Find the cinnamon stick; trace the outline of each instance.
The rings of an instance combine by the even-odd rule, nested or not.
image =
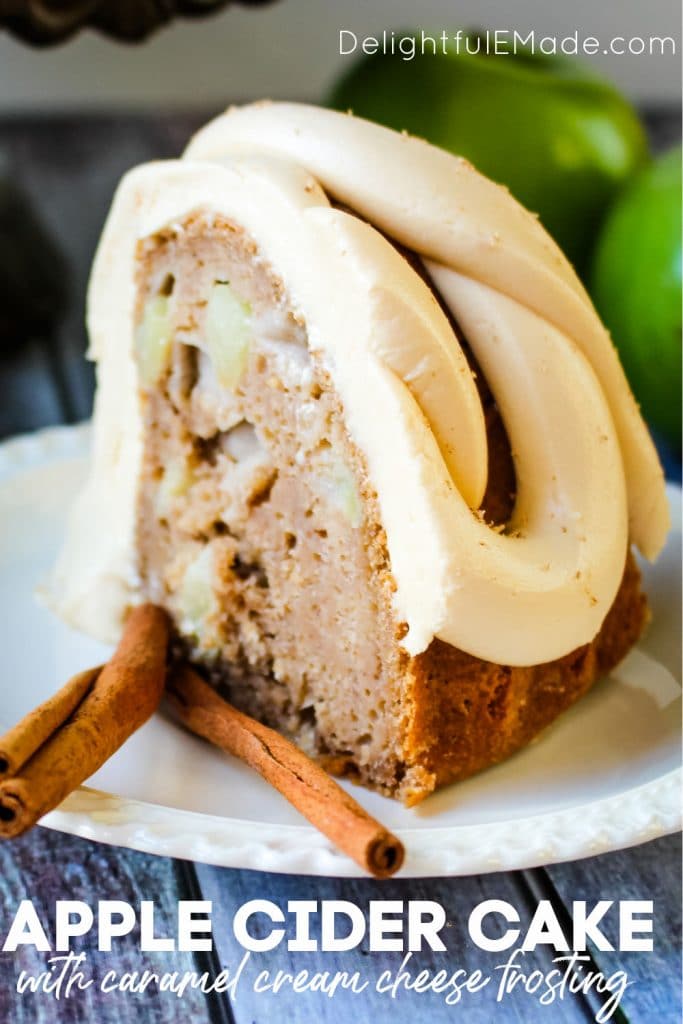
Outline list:
[[[105,665],[71,714],[68,700],[58,705],[65,718],[57,721],[55,712],[49,737],[38,743],[45,730],[41,724],[31,739],[31,721],[36,724],[41,720],[35,711],[8,735],[21,737],[18,746],[9,745],[10,752],[20,763],[17,773],[0,781],[0,839],[21,835],[98,769],[152,714],[160,702],[164,688],[170,627],[166,613],[151,605],[143,605],[134,609],[128,617],[120,643],[111,660]],[[32,745],[36,751],[22,764],[21,757]],[[0,750],[7,747],[5,740],[0,740]]]
[[[174,671],[168,683],[169,698],[182,723],[191,731],[244,761],[280,792],[297,810],[364,869],[378,878],[388,877],[401,868],[405,852],[400,841],[373,818],[320,767],[283,736],[241,712],[225,701],[191,668],[183,666]]]
[[[73,714],[91,688],[101,671],[102,665],[96,668],[86,670],[74,676],[55,694],[29,713],[15,726],[0,739],[0,781],[5,777],[16,774],[65,720]]]

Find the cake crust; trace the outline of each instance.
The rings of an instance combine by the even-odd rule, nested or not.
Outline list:
[[[509,757],[531,741],[621,661],[640,636],[649,618],[648,604],[640,585],[640,573],[633,556],[629,553],[619,593],[595,641],[551,663],[527,667],[502,666],[480,660],[436,639],[425,652],[410,661],[408,687],[414,712],[405,739],[405,760],[418,768],[414,783],[409,770],[397,794],[408,805],[418,802],[436,787],[466,778]]]

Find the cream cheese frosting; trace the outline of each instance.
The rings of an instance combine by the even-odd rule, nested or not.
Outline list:
[[[305,321],[310,348],[321,357],[343,402],[349,433],[364,455],[377,496],[396,584],[395,613],[409,628],[403,643],[411,655],[424,651],[435,636],[484,660],[513,665],[536,664],[558,658],[595,637],[619,588],[629,538],[650,558],[657,555],[668,529],[668,513],[661,467],[610,340],[573,270],[533,215],[462,159],[352,116],[296,104],[268,103],[231,109],[197,134],[181,160],[150,164],[130,172],[119,187],[96,257],[87,306],[92,355],[98,362],[92,469],[52,582],[53,604],[72,623],[105,638],[115,637],[125,605],[137,599],[135,516],[143,443],[137,367],[134,354],[136,243],[198,210],[227,217],[242,226],[283,282],[295,311]],[[486,432],[477,389],[455,333],[430,290],[385,236],[415,251],[466,336],[498,403],[512,446],[518,490],[512,522],[504,533],[489,528],[478,513],[487,478]],[[332,198],[353,212],[331,206]]]

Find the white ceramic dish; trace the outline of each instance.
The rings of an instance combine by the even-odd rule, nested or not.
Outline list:
[[[356,786],[353,795],[404,839],[408,853],[403,875],[451,875],[519,868],[596,854],[645,841],[680,828],[681,786],[680,707],[680,635],[681,491],[670,488],[674,528],[660,562],[644,570],[654,618],[645,638],[617,670],[520,754],[473,779],[445,789],[411,811]],[[282,798],[246,767],[185,733],[159,713],[80,790],[42,821],[45,826],[108,843],[221,865],[283,872],[351,876],[360,870],[303,821]],[[69,630],[36,601],[33,591],[49,569],[59,545],[68,508],[85,472],[88,432],[84,427],[56,429],[20,438],[0,446],[0,638],[4,655],[0,720],[7,727],[79,669],[99,662],[106,652],[98,643]]]

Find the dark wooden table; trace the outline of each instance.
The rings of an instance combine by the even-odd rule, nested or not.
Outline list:
[[[233,910],[247,899],[268,897],[283,906],[287,898],[349,899],[364,907],[370,899],[434,899],[446,907],[450,929],[449,954],[417,954],[414,961],[426,969],[491,967],[495,958],[472,948],[465,927],[469,911],[483,898],[507,899],[528,915],[541,897],[552,901],[565,928],[572,899],[654,899],[655,945],[652,955],[591,952],[594,964],[607,974],[623,967],[633,982],[613,1020],[666,1024],[680,1021],[681,845],[677,836],[597,858],[525,871],[453,879],[391,880],[386,883],[284,876],[218,868],[140,854],[38,829],[22,840],[0,848],[0,935],[4,935],[20,900],[28,898],[49,917],[55,899],[157,901],[160,929],[172,928],[178,899],[212,899],[216,952],[139,954],[135,935],[121,942],[116,954],[99,953],[93,940],[82,944],[96,980],[107,970],[213,971],[238,964],[242,954],[231,933]],[[60,422],[74,422],[90,415],[93,386],[92,370],[84,360],[83,310],[85,285],[94,248],[116,182],[125,169],[145,159],[177,155],[192,131],[207,115],[176,115],[161,118],[144,116],[3,118],[0,122],[0,148],[65,257],[69,272],[69,303],[62,320],[45,336],[27,338],[0,355],[0,437]],[[235,999],[189,992],[181,999],[154,989],[135,997],[119,994],[97,999],[93,987],[60,1003],[47,995],[16,994],[19,970],[43,971],[49,954],[25,951],[0,955],[0,1024],[55,1020],[105,1023],[134,1021],[263,1022],[276,1019],[295,1022],[380,1021],[450,1021],[459,1014],[467,1021],[581,1022],[593,1020],[602,1002],[598,995],[578,996],[545,1008],[517,991],[501,1005],[488,990],[465,1006],[448,1007],[440,997],[403,995],[392,1005],[369,994],[367,998],[277,995],[253,996],[245,986]],[[369,978],[399,964],[402,954],[368,954],[366,947],[338,957],[309,953],[289,954],[281,948],[255,957],[258,969],[363,970]],[[678,111],[649,113],[648,119],[657,145],[676,140],[680,122]],[[551,953],[539,952],[527,956],[527,967],[549,970]]]

